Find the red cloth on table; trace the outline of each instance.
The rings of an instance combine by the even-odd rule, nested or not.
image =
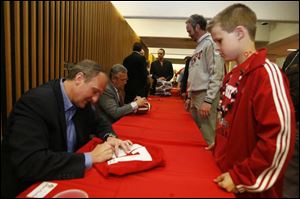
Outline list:
[[[175,88],[173,87],[170,91],[171,95],[174,96],[180,96],[180,89],[179,88]]]
[[[100,173],[104,176],[106,177],[110,175],[116,175],[120,176],[128,174],[133,173],[139,172],[147,170],[160,166],[164,166],[165,162],[163,158],[163,153],[162,149],[154,146],[147,145],[141,144],[145,146],[152,158],[152,161],[138,161],[138,160],[123,162],[119,162],[114,164],[110,164],[110,166],[107,162],[97,163],[93,164],[93,167]],[[104,142],[100,139],[95,137],[94,138],[81,148],[81,149],[77,151],[82,153],[86,152],[89,152],[93,150],[96,146],[96,145],[101,143]]]

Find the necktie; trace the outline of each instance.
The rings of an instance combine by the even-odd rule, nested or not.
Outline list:
[[[120,106],[123,106],[124,104],[124,90],[118,89],[119,101]]]
[[[73,116],[74,116],[76,111],[76,107],[74,106],[72,106],[72,107],[68,109],[66,117],[67,133],[67,148],[68,152],[73,152],[74,150],[75,145],[76,141],[76,135],[75,126],[73,120]]]

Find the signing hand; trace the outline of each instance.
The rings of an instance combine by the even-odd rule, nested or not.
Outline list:
[[[122,149],[126,152],[129,152],[130,150],[130,145],[134,144],[129,140],[126,140],[124,141],[120,139],[113,137],[108,137],[106,142],[111,146],[114,148],[114,153],[115,151],[116,156],[118,156],[119,148],[119,147],[124,148]]]
[[[90,154],[91,154],[92,162],[95,163],[103,162],[112,158],[113,152],[113,147],[109,144],[105,142],[106,143],[100,144],[99,144],[92,150]]]
[[[141,97],[137,99],[136,100],[135,102],[137,103],[138,107],[143,107],[148,105],[147,99],[143,97],[142,99]]]
[[[134,100],[135,101],[142,98],[141,96],[136,96]]]

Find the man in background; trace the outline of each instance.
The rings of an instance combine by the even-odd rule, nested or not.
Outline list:
[[[160,80],[170,81],[172,79],[173,75],[173,68],[172,64],[169,60],[165,59],[164,60],[165,50],[161,48],[161,49],[158,50],[158,59],[151,63],[150,74],[152,74],[153,81],[152,85],[151,94],[154,94],[156,88],[158,78]]]
[[[133,101],[137,96],[144,97],[146,97],[147,75],[147,68],[146,58],[142,55],[141,54],[142,50],[142,46],[141,43],[137,42],[133,44],[133,52],[128,56],[124,59],[123,64],[126,68],[128,72],[128,80],[126,85],[125,86],[125,103],[129,103]]]
[[[188,96],[186,100],[186,108],[189,109],[203,136],[208,145],[205,149],[209,150],[213,148],[215,141],[215,134],[217,114],[217,108],[219,101],[219,91],[224,74],[224,62],[217,51],[217,47],[210,34],[206,30],[207,23],[205,18],[197,13],[189,17],[186,22],[186,29],[189,35],[198,44],[192,56],[189,66],[188,82],[187,85]]]
[[[298,113],[299,109],[299,49],[293,52],[288,55],[283,65],[283,70],[287,76],[289,80],[290,92],[292,99],[295,111],[296,121],[296,138],[295,142],[294,153],[288,165],[284,178],[283,197],[288,198],[299,198],[299,117]]]
[[[110,73],[110,81],[107,86],[104,92],[99,99],[96,105],[98,114],[103,115],[106,119],[112,123],[116,122],[118,120],[122,117],[130,113],[134,112],[140,107],[147,105],[147,101],[146,98],[138,96],[136,98],[133,102],[126,104],[124,102],[124,98],[125,94],[124,91],[124,87],[128,79],[127,74],[127,70],[124,66],[120,64],[116,64],[111,68]]]
[[[180,87],[180,92],[183,99],[185,100],[187,96],[186,94],[187,92],[187,84],[189,69],[189,65],[191,58],[192,57],[188,56],[184,58],[185,62],[185,64],[183,76],[181,80]]]

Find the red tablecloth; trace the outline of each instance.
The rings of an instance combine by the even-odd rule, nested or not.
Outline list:
[[[162,148],[164,152],[165,166],[155,168],[151,170],[119,177],[113,176],[105,178],[101,175],[93,168],[87,171],[83,179],[62,180],[52,181],[58,183],[57,187],[49,193],[46,197],[52,197],[60,191],[68,189],[81,189],[87,192],[90,197],[223,197],[234,197],[234,195],[226,192],[218,187],[212,180],[220,174],[220,172],[213,159],[211,152],[204,149],[205,143],[199,131],[190,114],[184,110],[183,101],[177,97],[154,97],[150,96],[149,101],[152,105],[150,110],[147,114],[141,115],[131,115],[124,117],[116,123],[113,126],[121,139],[130,139],[153,145]],[[18,196],[24,197],[41,183],[36,183]]]

